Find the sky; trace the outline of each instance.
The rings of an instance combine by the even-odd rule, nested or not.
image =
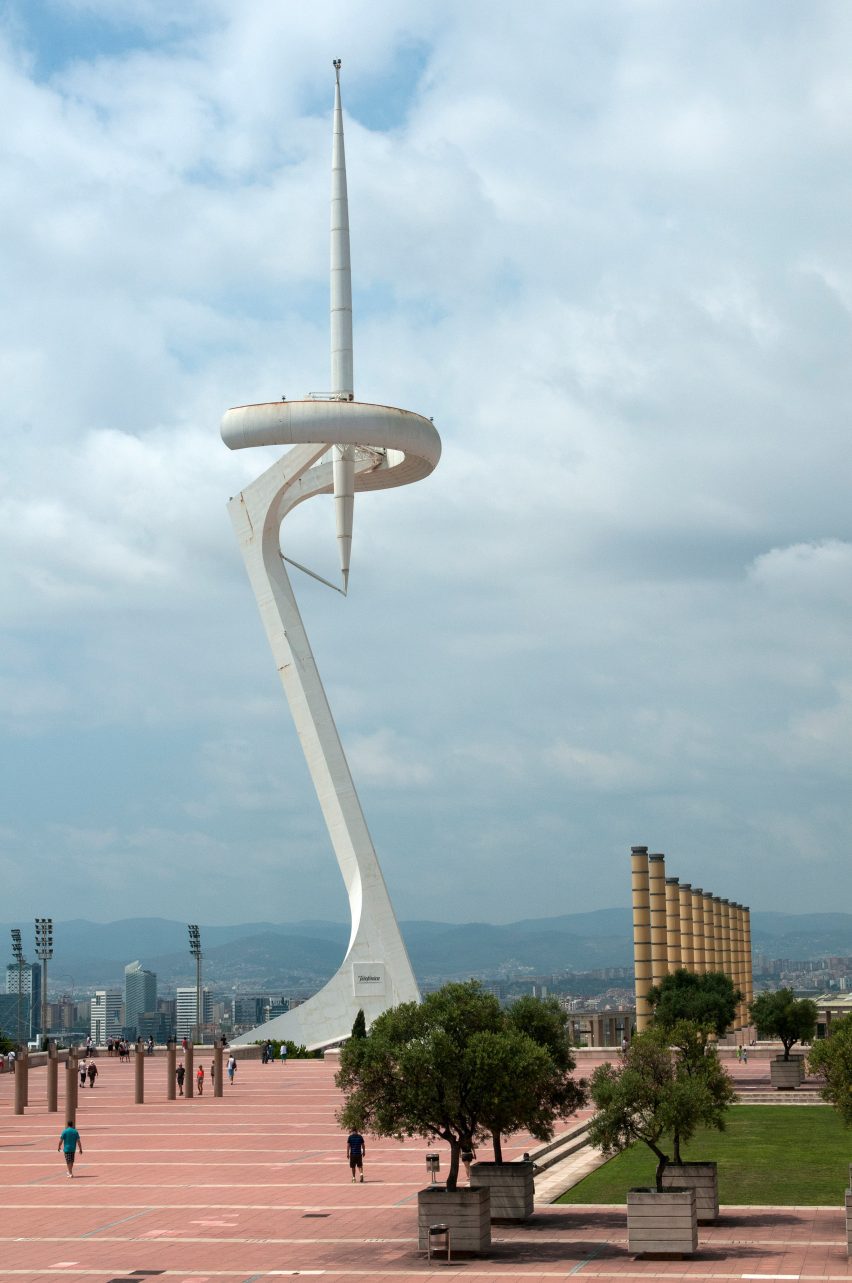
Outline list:
[[[5,920],[160,916],[209,923],[346,918],[346,896],[226,513],[226,500],[270,464],[275,451],[228,452],[217,431],[226,408],[328,387],[328,219],[334,58],[341,58],[352,237],[356,396],[432,416],[444,442],[439,468],[418,485],[358,497],[348,599],[301,575],[295,588],[398,917],[502,922],[628,904],[630,845],[666,853],[667,872],[759,910],[826,911],[848,907],[852,890],[852,519],[850,515],[852,6],[834,1],[537,0],[523,7],[484,0],[368,0],[292,5],[266,0],[7,0],[0,18],[0,297],[0,882]],[[333,578],[338,566],[330,497],[297,509],[281,532],[286,554]]]

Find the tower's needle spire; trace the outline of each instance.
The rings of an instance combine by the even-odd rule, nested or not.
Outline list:
[[[331,214],[331,390],[333,397],[348,401],[354,398],[351,280],[348,206],[341,99],[339,82],[341,61],[337,58],[333,63],[336,77],[333,123]],[[353,525],[355,450],[353,445],[335,445],[333,449],[333,486],[337,538],[344,592],[348,590],[348,583]]]

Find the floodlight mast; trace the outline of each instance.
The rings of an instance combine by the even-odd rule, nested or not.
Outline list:
[[[440,439],[431,420],[412,411],[355,401],[352,352],[352,310],[348,207],[340,88],[340,60],[335,60],[331,203],[331,391],[296,400],[232,407],[223,417],[220,431],[229,449],[274,445],[289,447],[283,455],[228,503],[229,513],[348,894],[352,927],[345,959],[330,981],[303,1004],[239,1036],[240,1042],[285,1038],[315,1049],[347,1038],[358,1009],[363,1007],[368,1024],[390,1006],[420,998],[418,989],[286,568],[280,533],[284,518],[302,501],[324,493],[334,495],[336,532],[344,590],[348,587],[354,493],[404,486],[429,476],[441,457]]]
[[[22,1000],[23,986],[22,977],[25,961],[22,946],[21,930],[17,928],[11,928],[11,934],[13,955],[17,963],[18,982],[17,989],[17,1013],[16,1036],[19,1043],[21,1042],[22,1016]]]
[[[46,1040],[48,1035],[47,996],[47,963],[53,956],[53,918],[35,918],[35,931],[36,953],[42,964],[41,1024],[41,1036]]]
[[[202,1003],[202,972],[201,968],[202,954],[199,928],[197,924],[188,924],[190,951],[196,963],[196,1024],[193,1042],[202,1043],[203,1012]]]

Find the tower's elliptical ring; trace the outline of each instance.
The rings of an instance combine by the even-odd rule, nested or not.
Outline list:
[[[349,944],[343,962],[331,980],[305,1003],[239,1036],[235,1041],[249,1043],[268,1037],[319,1047],[348,1037],[357,1009],[363,1008],[368,1023],[389,1006],[419,998],[417,986],[294,595],[280,546],[280,528],[286,515],[298,504],[319,494],[333,494],[343,593],[348,589],[354,493],[408,484],[429,475],[440,459],[441,441],[430,419],[409,411],[354,400],[351,283],[348,210],[339,76],[341,63],[336,59],[331,191],[331,391],[297,400],[236,407],[227,411],[221,422],[221,437],[231,450],[273,444],[292,447],[229,503],[229,512],[349,897],[352,923]]]

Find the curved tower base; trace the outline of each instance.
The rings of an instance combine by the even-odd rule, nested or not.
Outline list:
[[[359,1008],[363,1008],[368,1024],[386,1008],[419,998],[418,989],[285,567],[279,544],[279,529],[285,514],[303,500],[332,489],[332,464],[318,462],[329,449],[329,443],[296,446],[229,503],[229,511],[270,644],[346,886],[352,917],[352,930],[347,953],[337,973],[320,991],[296,1008],[234,1039],[237,1044],[253,1043],[264,1038],[288,1039],[314,1049],[347,1038]],[[364,471],[375,464],[369,460],[360,465]]]

